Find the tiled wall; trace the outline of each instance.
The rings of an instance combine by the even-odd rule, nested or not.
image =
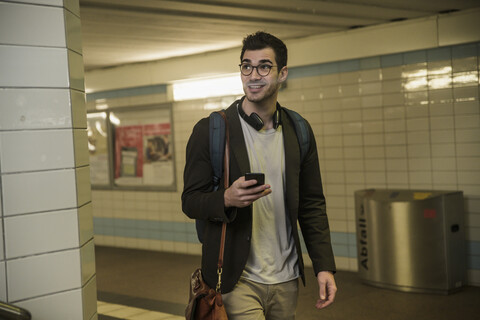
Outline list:
[[[338,269],[357,271],[354,200],[353,191],[368,188],[391,188],[464,190],[468,256],[469,282],[480,286],[480,128],[478,43],[455,46],[300,67],[290,69],[287,87],[280,92],[279,102],[302,113],[311,124],[316,136],[332,234],[333,245]],[[205,101],[187,101],[174,103],[174,118],[176,159],[178,192],[169,193],[94,190],[93,199],[96,244],[200,254],[200,246],[196,238],[194,224],[182,214],[180,200],[186,143],[195,123],[212,111],[205,107],[216,103],[219,108],[228,106],[236,97],[226,97]],[[166,93],[162,98],[145,95],[136,97],[133,89],[131,98],[121,97],[106,99],[117,106],[136,105],[135,100],[151,103],[167,100]],[[92,99],[88,106],[94,108],[95,103]]]
[[[0,301],[6,301],[25,308],[30,311],[34,319],[63,320],[85,320],[96,319],[96,287],[91,196],[89,178],[86,126],[86,115],[78,1],[42,0],[29,5],[21,1],[0,1],[0,19],[2,27],[10,31],[0,33],[0,166]]]

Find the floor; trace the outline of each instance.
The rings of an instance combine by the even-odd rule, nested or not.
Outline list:
[[[184,311],[189,288],[189,275],[200,263],[200,257],[196,256],[129,249],[125,249],[97,246],[96,257],[99,320],[116,320],[120,319],[143,320],[177,320],[184,319]],[[339,290],[334,304],[323,310],[316,310],[314,307],[318,293],[312,269],[306,269],[307,286],[300,289],[297,316],[298,320],[322,319],[329,320],[343,319],[362,320],[400,320],[409,319],[422,320],[479,319],[480,309],[480,287],[465,287],[459,292],[449,295],[407,293],[373,287],[362,284],[356,273],[343,271],[337,272],[336,279]]]

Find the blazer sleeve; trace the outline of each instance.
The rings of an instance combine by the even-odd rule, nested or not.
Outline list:
[[[218,190],[213,191],[213,168],[210,160],[209,141],[209,118],[204,118],[195,125],[186,147],[186,159],[184,173],[184,188],[182,194],[182,210],[189,218],[216,221],[223,221],[230,222],[234,217],[233,210],[227,210],[227,215],[224,204],[224,190],[222,182]]]
[[[300,175],[300,188],[299,193],[300,199],[298,219],[308,252],[312,262],[315,274],[321,271],[328,271],[335,272],[336,268],[331,243],[330,233],[326,209],[326,202],[323,190],[319,164],[318,154],[314,135],[310,125],[308,125],[310,137],[310,147],[301,166]]]

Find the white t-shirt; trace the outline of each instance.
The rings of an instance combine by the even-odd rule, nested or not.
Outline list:
[[[292,233],[291,224],[286,212],[285,193],[285,156],[282,129],[282,125],[275,129],[257,131],[240,118],[249,158],[251,172],[261,172],[265,174],[265,183],[271,185],[272,193],[255,201],[253,205],[253,221],[250,254],[242,276],[250,280],[266,284],[276,284],[297,278],[299,274],[297,263],[298,258]]]

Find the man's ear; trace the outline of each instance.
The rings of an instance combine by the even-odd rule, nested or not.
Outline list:
[[[281,83],[285,81],[286,81],[288,73],[288,68],[289,67],[285,66],[280,70],[279,74],[278,81]]]

